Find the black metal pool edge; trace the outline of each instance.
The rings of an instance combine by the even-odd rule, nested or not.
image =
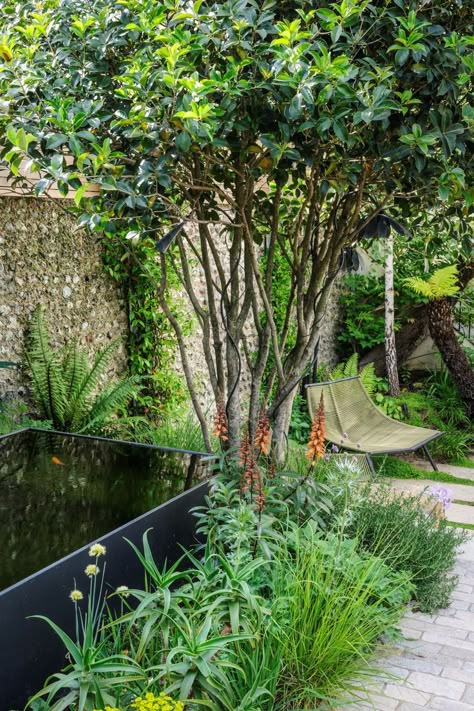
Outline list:
[[[88,580],[83,571],[92,560],[87,553],[92,542],[0,593],[0,711],[9,711],[22,709],[30,696],[41,688],[47,676],[61,669],[67,663],[64,647],[45,622],[35,619],[28,619],[31,615],[44,614],[73,636],[74,609],[68,593],[76,586],[85,593],[88,588]],[[208,491],[208,482],[203,482],[98,539],[108,548],[104,560],[106,585],[111,592],[121,585],[140,587],[143,583],[143,570],[132,548],[124,539],[128,539],[140,548],[144,531],[150,529],[149,539],[157,564],[173,563],[183,554],[183,548],[189,548],[196,542],[195,519],[191,512],[194,507],[203,505]],[[179,450],[172,450],[202,457],[206,454]],[[55,434],[68,434],[44,430],[34,430]],[[163,449],[153,445],[135,445]],[[124,442],[129,445],[136,443]]]
[[[205,457],[212,456],[207,453],[193,450],[173,448],[159,445],[131,441],[104,437],[66,432],[55,430],[31,427],[28,427],[10,432],[6,434],[0,435],[0,440],[25,432],[36,432],[45,434],[58,435],[65,437],[78,438],[88,440],[107,442],[113,444],[122,444],[141,448],[156,449],[161,451],[176,452],[187,454],[194,454],[200,457]]]

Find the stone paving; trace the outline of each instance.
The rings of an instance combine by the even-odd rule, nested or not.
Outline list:
[[[452,503],[446,511],[446,518],[451,521],[464,524],[474,524],[474,486],[460,484],[442,483],[432,481],[428,479],[418,480],[390,479],[392,487],[398,491],[416,494],[420,493],[427,488],[429,489],[434,486],[442,486],[447,488],[451,493],[454,500],[466,502],[462,504],[456,503]],[[470,472],[474,472],[474,470],[464,470]]]
[[[345,708],[349,711],[419,711],[430,709],[441,711],[474,711],[474,537],[464,547],[456,566],[459,582],[452,596],[452,601],[449,607],[432,616],[427,614],[408,612],[401,625],[406,639],[397,645],[396,649],[379,663],[385,675],[375,681],[368,692],[357,702]]]

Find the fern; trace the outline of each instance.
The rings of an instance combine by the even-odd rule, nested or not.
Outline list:
[[[65,347],[63,357],[63,367],[67,398],[69,402],[76,400],[80,385],[87,373],[89,367],[88,362],[87,354],[76,346],[77,344],[74,340],[70,345]]]
[[[57,354],[50,348],[48,334],[41,309],[37,308],[32,315],[29,350],[25,356],[32,380],[33,393],[40,407],[41,415],[44,419],[51,420],[56,428],[60,427],[63,421],[66,404],[66,395],[63,381],[61,375],[61,364]]]
[[[358,353],[353,353],[347,361],[339,364],[329,373],[329,380],[335,380],[343,378],[354,377],[358,375]],[[369,363],[361,370],[360,374],[361,380],[368,394],[372,396],[375,391],[377,382],[377,377],[375,373],[375,368],[373,363]]]
[[[112,343],[98,352],[91,366],[86,352],[80,349],[75,340],[62,349],[53,350],[49,343],[49,337],[42,313],[38,308],[34,313],[32,318],[29,343],[25,358],[32,385],[32,393],[42,417],[51,421],[56,429],[84,433],[102,433],[111,427],[113,422],[120,422],[123,430],[123,425],[131,423],[134,418],[116,418],[117,411],[123,411],[131,398],[137,392],[137,378],[126,378],[107,388],[101,393],[97,394],[101,378],[105,373],[118,343]]]
[[[452,265],[439,269],[432,274],[427,281],[419,277],[412,277],[405,280],[407,286],[417,293],[431,300],[452,296],[458,292],[460,288],[458,282],[458,270],[457,265]]]
[[[124,410],[128,402],[133,396],[137,390],[138,379],[132,377],[122,381],[106,390],[97,397],[93,403],[89,412],[89,420],[80,432],[85,433],[92,431],[102,431],[112,424],[110,416],[110,413]],[[132,420],[133,418],[124,418]]]
[[[90,410],[93,405],[93,394],[96,390],[99,384],[102,375],[104,375],[118,344],[116,340],[98,352],[91,368],[90,364],[83,377],[77,387],[77,391],[72,399],[70,404],[69,415],[71,426],[74,431],[79,431],[82,421],[82,414],[84,410]]]

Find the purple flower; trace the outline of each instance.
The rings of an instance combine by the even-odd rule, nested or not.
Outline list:
[[[327,461],[331,460],[330,459],[330,455],[331,454],[327,453],[324,455],[324,459]]]
[[[337,445],[333,444],[332,443],[331,450],[334,453],[338,453],[339,451],[339,447]]]
[[[449,507],[452,501],[452,491],[446,487],[438,485],[434,485],[436,486],[431,487],[430,492],[431,496],[437,499],[442,505],[445,511]]]
[[[343,432],[343,437],[344,439],[348,438],[348,434],[345,432]]]

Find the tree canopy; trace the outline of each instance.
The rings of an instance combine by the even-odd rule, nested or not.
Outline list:
[[[15,174],[25,154],[44,174],[35,191],[46,191],[53,179],[65,195],[73,188],[81,222],[95,232],[130,240],[162,237],[173,224],[180,227],[167,236],[174,242],[172,267],[180,273],[203,330],[211,382],[217,401],[226,395],[232,434],[240,425],[237,382],[241,368],[231,355],[243,349],[252,373],[250,421],[255,423],[265,371],[273,416],[295,387],[313,354],[330,284],[339,268],[342,248],[355,241],[373,217],[390,209],[412,214],[440,202],[460,215],[472,212],[474,189],[471,182],[472,161],[474,26],[471,1],[428,2],[361,0],[335,2],[230,0],[222,3],[209,0],[38,0],[20,3],[9,0],[0,9],[3,32],[0,48],[2,154]],[[275,324],[273,268],[277,255],[286,262],[290,276],[285,324]],[[198,302],[187,267],[191,253],[208,275],[206,302]],[[260,341],[256,354],[245,353],[244,323],[250,318]],[[83,201],[84,179],[101,185],[100,197]],[[230,257],[224,261],[216,248],[217,233],[227,242]],[[293,320],[296,324],[295,340],[287,338]],[[197,230],[197,240],[190,237],[190,228]]]

